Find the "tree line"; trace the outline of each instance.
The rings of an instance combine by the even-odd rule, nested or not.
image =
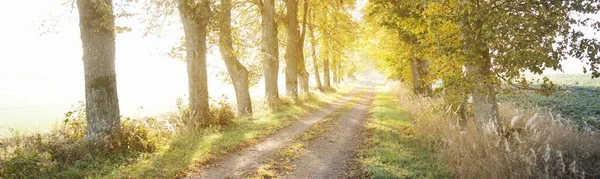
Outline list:
[[[594,0],[435,0],[414,1],[394,0],[370,0],[365,10],[367,24],[364,30],[370,39],[368,43],[376,49],[369,50],[370,55],[378,60],[378,65],[389,77],[401,80],[410,85],[416,95],[429,96],[436,92],[431,88],[435,80],[442,80],[442,86],[436,90],[442,91],[446,106],[460,114],[464,120],[472,117],[479,126],[493,126],[494,130],[500,130],[502,125],[499,120],[498,103],[495,95],[500,92],[515,89],[533,90],[540,93],[551,94],[557,87],[547,77],[538,82],[526,79],[524,73],[542,74],[545,69],[562,70],[561,62],[569,58],[576,58],[584,61],[588,65],[582,70],[591,72],[593,78],[600,76],[598,68],[599,60],[600,43],[596,37],[590,36],[589,32],[596,33],[600,31],[600,19],[594,17],[600,11],[600,1]],[[467,102],[468,98],[472,98],[472,107]]]
[[[163,16],[172,15],[177,12],[183,28],[183,51],[188,73],[190,119],[184,119],[190,124],[200,124],[194,127],[211,126],[217,123],[210,114],[207,67],[207,56],[211,43],[217,45],[235,91],[238,116],[252,116],[253,110],[249,89],[253,83],[252,75],[242,59],[248,59],[240,50],[246,46],[259,46],[258,58],[248,60],[259,64],[265,84],[265,99],[270,109],[276,109],[280,104],[281,99],[277,81],[281,70],[285,72],[285,84],[286,94],[296,102],[301,102],[300,95],[310,95],[309,77],[311,73],[317,83],[313,86],[321,91],[331,89],[333,83],[338,83],[353,69],[349,63],[343,62],[351,48],[348,44],[356,39],[355,30],[357,26],[351,16],[351,11],[354,7],[354,2],[350,0],[322,1],[310,0],[147,0],[145,1],[132,1],[128,3],[142,3],[144,7],[150,7],[151,16]],[[115,5],[112,0],[76,0],[82,43],[85,80],[85,108],[87,123],[87,139],[94,140],[115,133],[120,129],[120,117],[115,69],[115,37],[119,28],[115,26],[115,19],[120,17],[113,10]],[[279,69],[281,56],[280,47],[284,47],[283,61],[286,69]],[[249,36],[239,35],[253,28],[260,31]],[[307,72],[307,61],[310,57],[314,72]],[[159,29],[161,24],[149,24]],[[217,37],[217,42],[211,40],[213,35]],[[245,26],[240,21],[250,22]],[[232,15],[232,11],[236,11],[236,16]]]

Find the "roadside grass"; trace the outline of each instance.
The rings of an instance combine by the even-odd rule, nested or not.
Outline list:
[[[286,172],[294,171],[294,167],[291,163],[300,157],[306,151],[305,147],[308,142],[313,140],[317,137],[331,130],[332,127],[338,124],[339,120],[336,120],[342,115],[349,111],[364,92],[361,92],[355,96],[348,102],[335,110],[324,118],[319,121],[313,126],[299,136],[295,138],[287,145],[279,149],[273,158],[272,158],[265,164],[252,173],[248,174],[254,179],[273,178],[277,178],[277,175]]]
[[[160,117],[152,117],[137,119],[123,118],[120,133],[113,136],[115,140],[105,143],[92,143],[84,140],[86,126],[84,108],[83,104],[65,114],[65,121],[58,125],[50,133],[24,134],[15,133],[11,136],[0,138],[0,178],[180,178],[223,155],[254,143],[284,127],[311,111],[326,105],[350,92],[353,87],[349,85],[341,87],[336,93],[327,92],[323,93],[313,91],[312,96],[304,96],[301,104],[294,104],[288,99],[276,110],[272,111],[255,101],[255,115],[251,118],[241,118],[233,120],[227,126],[196,129],[183,126],[181,122],[183,118],[185,105],[176,112]],[[233,118],[230,106],[213,106],[215,117],[226,119]]]
[[[409,89],[398,84],[390,87],[400,101],[403,109],[414,117],[413,125],[417,135],[426,138],[426,142],[440,154],[446,167],[451,168],[456,178],[597,178],[600,171],[600,147],[600,136],[596,133],[581,130],[565,119],[546,110],[520,108],[504,103],[499,103],[499,125],[492,123],[478,125],[471,116],[464,123],[460,123],[460,115],[443,104],[443,99],[438,96],[427,98],[412,95]]]
[[[145,118],[137,119],[125,118],[121,120],[121,128],[118,132],[106,137],[104,142],[85,140],[86,127],[84,107],[81,105],[65,114],[65,119],[62,124],[57,126],[52,132],[40,134],[23,134],[15,133],[10,137],[0,138],[0,178],[83,178],[110,172],[118,166],[127,164],[148,153],[156,152],[158,147],[168,139],[171,133],[165,128],[164,121],[158,121],[154,118]]]
[[[427,143],[423,137],[416,135],[415,128],[412,123],[413,119],[410,114],[401,109],[399,101],[390,91],[380,91],[376,96],[369,111],[370,116],[367,120],[365,141],[359,152],[358,161],[368,178],[452,178],[451,170],[444,166],[444,162],[440,158],[441,156],[433,149],[427,146]]]
[[[175,136],[169,144],[163,147],[156,153],[143,157],[132,164],[118,168],[102,178],[181,178],[186,176],[204,166],[209,164],[225,154],[238,150],[256,143],[265,137],[276,132],[276,131],[289,125],[311,111],[324,106],[337,99],[342,97],[351,91],[352,87],[347,86],[341,88],[335,93],[327,93],[313,92],[313,97],[306,97],[304,102],[297,105],[283,105],[278,109],[274,111],[267,110],[266,106],[258,106],[253,118],[236,120],[230,125],[220,128],[210,128],[194,131],[188,131]]]

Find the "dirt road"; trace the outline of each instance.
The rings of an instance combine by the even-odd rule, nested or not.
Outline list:
[[[338,125],[334,126],[331,130],[325,133],[308,143],[307,148],[308,152],[292,163],[296,170],[284,176],[280,176],[280,178],[288,178],[292,179],[307,178],[349,178],[346,173],[350,172],[354,154],[360,140],[360,128],[363,127],[363,122],[367,115],[367,110],[370,105],[375,93],[372,88],[365,88],[365,93],[354,105],[346,114],[340,116],[338,120]]]
[[[275,153],[281,148],[288,144],[295,138],[310,128],[315,124],[345,104],[348,103],[362,91],[363,93],[355,103],[352,108],[340,116],[338,125],[334,126],[332,130],[316,138],[307,145],[308,154],[303,155],[294,162],[296,170],[285,176],[279,176],[283,178],[342,178],[347,169],[347,163],[351,160],[358,141],[359,130],[366,115],[368,107],[374,95],[374,82],[365,82],[360,83],[356,89],[348,95],[328,106],[318,110],[306,116],[255,145],[246,149],[229,155],[221,159],[217,162],[201,170],[201,172],[190,176],[187,178],[208,178],[212,179],[229,178],[241,178],[248,177],[248,174],[255,170],[271,158],[275,157]]]

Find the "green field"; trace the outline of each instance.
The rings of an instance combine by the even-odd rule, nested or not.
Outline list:
[[[559,85],[573,86],[588,87],[600,87],[600,78],[598,78],[592,79],[590,74],[550,74],[548,75],[526,75],[527,78],[539,79],[543,77],[547,77],[555,83]]]
[[[600,129],[600,124],[597,119],[600,119],[600,79],[592,79],[590,75],[585,75],[564,74],[560,75],[528,76],[530,78],[538,79],[542,77],[547,77],[553,82],[564,89],[558,91],[551,95],[547,96],[528,91],[522,91],[512,94],[504,94],[500,95],[500,100],[504,102],[513,102],[519,107],[526,108],[535,107],[533,108],[540,107],[546,109],[550,109],[553,113],[569,119],[581,127],[588,127],[595,130]]]

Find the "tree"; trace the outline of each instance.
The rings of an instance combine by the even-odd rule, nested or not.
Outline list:
[[[83,59],[85,78],[86,110],[87,128],[87,138],[91,140],[98,140],[103,136],[117,133],[120,129],[120,116],[116,82],[115,63],[115,31],[113,9],[111,0],[99,0],[95,1],[81,0],[77,0],[77,4],[80,20],[80,29],[83,51]]]
[[[323,64],[324,82],[324,88],[328,90],[329,89],[331,89],[330,66],[330,54],[327,48],[331,47],[328,45],[331,44],[327,41],[325,41],[323,47]]]
[[[406,50],[407,55],[401,57],[406,58],[400,62],[409,62],[400,64],[410,67],[410,73],[403,73],[402,79],[412,84],[413,93],[417,95],[429,95],[431,92],[431,82],[428,74],[429,62],[424,58],[425,54],[421,52],[427,47],[421,43],[427,35],[425,19],[423,12],[426,7],[423,2],[413,1],[401,1],[395,0],[389,1],[375,0],[370,2],[367,12],[367,19],[397,32],[398,41],[400,41]]]
[[[309,74],[306,70],[306,66],[305,61],[306,61],[304,53],[304,45],[306,37],[307,25],[307,21],[309,6],[309,0],[304,0],[303,11],[303,18],[302,27],[300,35],[300,39],[298,41],[298,51],[299,55],[298,62],[298,80],[300,84],[300,92],[306,95],[309,95],[310,91],[309,90]]]
[[[308,26],[310,33],[311,53],[313,65],[314,74],[317,87],[319,90],[323,91],[323,87],[321,82],[319,70],[319,66],[316,49],[317,44],[317,40],[315,37],[315,29],[312,21],[310,21],[311,20],[314,19],[312,11],[308,11],[310,14],[311,19],[309,20],[310,23],[312,23]]]
[[[331,68],[332,70],[332,79],[334,84],[339,84],[339,67],[340,55],[336,52],[334,52],[332,58]]]
[[[298,48],[300,38],[299,31],[299,27],[297,18],[298,12],[298,0],[285,0],[286,10],[287,10],[286,17],[286,34],[287,38],[285,58],[286,64],[286,68],[285,72],[286,76],[286,89],[287,95],[291,97],[296,101],[298,101],[298,63],[300,55],[299,52],[299,46]]]
[[[261,53],[263,53],[264,80],[265,84],[265,97],[268,104],[271,108],[275,108],[279,104],[279,100],[278,84],[277,84],[279,64],[278,55],[279,55],[277,33],[277,29],[275,21],[275,4],[274,0],[257,0],[253,1],[259,8],[261,19],[262,32]]]
[[[597,19],[592,19],[587,15],[597,13],[600,8],[600,4],[591,0],[559,1],[525,0],[500,0],[490,1],[480,0],[468,1],[464,0],[436,1],[388,1],[377,0],[369,2],[369,16],[371,22],[379,22],[380,26],[394,27],[400,30],[398,49],[407,53],[395,52],[387,55],[398,55],[403,59],[425,59],[429,77],[422,79],[426,82],[436,78],[444,80],[445,99],[457,101],[448,103],[464,107],[466,96],[464,92],[472,93],[473,99],[473,110],[475,121],[482,127],[489,127],[497,129],[501,132],[496,94],[498,89],[507,87],[523,89],[532,89],[530,83],[522,75],[525,70],[539,75],[546,69],[561,70],[560,62],[569,56],[589,59],[591,72],[597,73],[597,50],[600,45],[598,40],[584,36],[581,29],[573,26],[583,26],[598,31],[600,27]],[[417,76],[419,70],[408,75],[404,66],[410,62],[418,64],[418,61],[395,60],[387,57],[383,64],[390,71],[404,71],[390,73],[405,79],[409,76]],[[539,92],[547,93],[552,91],[553,84],[545,78],[542,88],[534,89]],[[417,69],[421,65],[413,65]]]
[[[357,24],[352,18],[351,11],[353,7],[354,1],[344,0],[339,1],[322,1],[314,3],[312,10],[315,14],[315,17],[314,21],[318,26],[320,40],[322,44],[320,51],[323,55],[324,81],[325,88],[331,88],[331,81],[338,84],[341,79],[344,69],[343,62],[348,59],[346,55],[353,46],[352,45],[357,38],[356,34]]]
[[[600,28],[594,25],[599,21],[583,17],[587,14],[597,13],[600,6],[597,1],[584,0],[566,1],[521,0],[517,1],[459,1],[460,10],[458,14],[463,44],[462,48],[465,56],[468,81],[472,86],[475,120],[481,124],[495,123],[500,126],[496,95],[496,89],[500,87],[501,82],[514,86],[515,82],[522,84],[528,84],[521,76],[523,71],[527,70],[536,74],[542,74],[543,70],[548,68],[556,70],[561,69],[560,62],[570,56],[581,58],[587,57],[591,61],[597,60],[597,49],[600,45],[594,40],[586,39],[580,29],[573,28],[573,26],[584,26],[593,27],[597,32]],[[545,84],[541,86],[554,86]]]
[[[210,18],[210,0],[204,0],[198,1],[190,0],[178,0],[178,8],[183,25],[185,36],[185,42],[187,69],[188,73],[189,93],[189,103],[192,121],[187,122],[200,122],[198,123],[191,123],[193,124],[208,125],[213,123],[210,116],[208,98],[207,74],[206,59],[207,47],[206,43],[207,31],[207,26]]]
[[[220,8],[219,33],[219,49],[226,66],[228,72],[233,84],[236,93],[237,107],[239,116],[244,116],[252,114],[252,105],[250,96],[249,91],[249,73],[247,69],[238,60],[234,51],[233,44],[232,36],[231,17],[231,13],[232,5],[231,0],[221,0]]]

